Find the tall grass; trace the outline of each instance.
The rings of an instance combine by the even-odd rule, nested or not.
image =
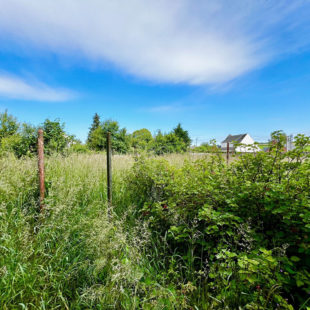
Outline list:
[[[106,196],[106,160],[102,154],[90,154],[74,155],[67,157],[53,156],[46,159],[46,184],[47,192],[43,214],[38,213],[37,173],[36,160],[28,158],[20,159],[10,156],[0,159],[0,277],[0,309],[135,309],[139,303],[145,308],[154,308],[173,307],[181,302],[174,295],[173,290],[164,287],[156,278],[156,271],[147,256],[146,247],[150,247],[150,238],[146,224],[140,223],[134,217],[135,210],[126,194],[126,171],[132,166],[133,158],[129,156],[114,156],[113,161],[113,199],[115,208],[111,218],[107,217]]]

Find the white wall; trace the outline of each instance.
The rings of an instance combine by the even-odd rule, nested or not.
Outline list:
[[[251,136],[247,134],[246,135],[241,142],[242,144],[246,144],[248,145],[250,144],[254,144],[255,141],[251,138],[253,137],[249,137]]]
[[[250,145],[249,147],[245,146],[238,146],[235,151],[238,152],[246,153],[249,152],[258,152],[262,150],[257,146],[252,145],[252,146]]]
[[[237,152],[255,152],[260,151],[260,148],[257,146],[253,146],[252,143],[253,145],[255,141],[252,139],[250,135],[246,134],[246,135],[240,143],[248,145],[252,145],[248,147],[244,146],[239,146],[234,150]],[[221,146],[222,150],[226,150],[227,148],[227,143],[221,143]],[[234,149],[232,143],[230,143],[229,148],[230,150]]]

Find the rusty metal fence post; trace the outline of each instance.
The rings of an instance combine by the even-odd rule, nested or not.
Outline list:
[[[44,162],[44,147],[43,130],[40,128],[38,131],[38,163],[39,183],[39,200],[40,212],[42,212],[44,208],[45,188],[45,181]]]
[[[227,166],[229,163],[229,144],[227,141],[227,150],[226,154],[227,152],[226,156]]]
[[[106,147],[107,153],[107,191],[108,207],[110,210],[112,203],[112,159],[111,140],[111,134],[109,131],[107,134],[107,143]]]

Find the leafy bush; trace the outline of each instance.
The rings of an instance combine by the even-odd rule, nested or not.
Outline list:
[[[1,113],[0,114],[0,142],[1,140],[1,139],[15,134],[18,131],[19,127],[19,123],[18,123],[16,118],[11,115],[10,116],[6,110],[5,112]]]
[[[37,132],[38,128],[29,124],[25,123],[20,124],[12,115],[9,115],[6,110],[4,113],[0,113],[0,155],[10,152],[15,154],[19,158],[27,155],[31,155],[37,152]],[[45,153],[49,155],[53,153],[60,153],[64,154],[69,145],[77,141],[74,136],[66,134],[63,124],[58,120],[51,121],[47,118],[42,125],[44,133],[44,145]]]
[[[292,309],[305,303],[310,293],[310,275],[309,271],[310,237],[310,169],[309,154],[305,151],[310,142],[309,138],[301,135],[296,136],[296,149],[283,154],[283,143],[280,132],[274,132],[270,153],[245,154],[227,167],[220,156],[211,157],[210,161],[202,160],[187,162],[182,168],[175,168],[165,161],[142,158],[137,161],[128,180],[133,199],[140,208],[141,217],[150,223],[152,230],[167,270],[172,269],[175,283],[186,285],[191,284],[194,288],[191,292],[191,300],[199,307],[224,309],[243,307],[247,309]]]
[[[132,133],[132,145],[134,149],[139,150],[147,150],[149,147],[150,143],[152,143],[153,139],[151,132],[148,129],[144,128],[143,129],[137,130]]]
[[[64,123],[60,123],[60,121],[58,120],[51,121],[48,119],[46,119],[43,124],[42,128],[44,133],[44,150],[46,154],[59,153],[63,153],[66,148],[67,148],[69,144],[74,139],[73,137],[66,134],[64,130]]]
[[[179,138],[176,134],[172,132],[167,134],[162,134],[159,130],[154,139],[150,145],[149,150],[153,152],[153,153],[157,155],[161,155],[167,153],[181,153],[186,151],[187,150],[187,146],[183,140]]]
[[[68,152],[69,154],[74,153],[89,153],[90,151],[86,145],[79,143],[74,143],[68,148]]]

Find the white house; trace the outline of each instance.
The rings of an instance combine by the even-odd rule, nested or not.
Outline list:
[[[247,134],[231,135],[229,134],[226,138],[226,139],[221,142],[221,150],[223,151],[227,151],[227,145],[229,142],[229,151],[240,152],[255,152],[260,151],[260,148],[256,145],[254,145],[255,141],[253,139],[250,135],[246,133]],[[235,148],[234,143],[243,144],[241,145],[236,147]]]

